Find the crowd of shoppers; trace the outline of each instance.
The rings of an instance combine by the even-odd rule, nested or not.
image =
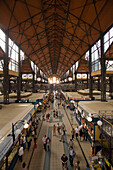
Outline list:
[[[74,165],[73,161],[76,154],[74,150],[74,142],[73,142],[76,137],[77,140],[79,135],[80,137],[80,141],[86,140],[87,142],[88,134],[88,130],[87,126],[83,124],[83,125],[79,127],[77,126],[76,128],[72,128],[70,135],[72,135],[72,136],[68,144],[69,151],[68,149],[69,155],[67,155],[63,154],[61,157],[62,167],[65,168],[67,167],[68,159],[71,167],[72,166]],[[21,138],[21,145],[19,147],[18,153],[19,159],[22,163],[23,159],[24,150],[28,149],[29,150],[31,146],[32,141],[34,138],[34,148],[38,147],[37,146],[37,130],[39,121],[39,117],[33,117],[29,124],[31,124],[30,125],[27,131],[27,135],[23,134]],[[66,131],[66,127],[63,121],[60,125],[60,123],[53,124],[52,131],[53,129],[53,136],[56,136],[57,134],[61,136],[60,140],[61,142],[65,142],[64,138]],[[51,141],[50,137],[47,137],[45,134],[42,139],[43,146],[45,151],[50,151],[50,147]],[[80,170],[80,162],[81,161],[77,160],[74,167],[75,167],[75,170]],[[58,110],[56,109],[57,110],[53,110],[53,118],[58,118]],[[43,121],[45,117],[46,115],[46,120],[49,121],[50,117],[50,113],[47,113],[48,114],[43,114]],[[47,108],[47,112],[49,111],[50,106],[48,103]],[[63,103],[62,105],[65,110],[65,104]],[[53,99],[51,101],[53,104]],[[27,142],[27,146],[26,144]],[[61,104],[61,101],[60,102]]]

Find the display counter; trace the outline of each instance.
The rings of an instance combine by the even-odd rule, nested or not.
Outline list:
[[[96,170],[94,169],[99,170],[105,169],[108,170],[113,170],[113,167],[111,165],[104,156],[98,155],[90,157],[90,166],[92,170]]]
[[[7,156],[6,154],[0,163],[0,169],[2,170],[6,170],[6,160],[8,154],[8,168],[8,169],[12,169],[12,165],[13,165],[15,161],[14,158],[15,160],[18,154],[18,152],[19,142],[16,142],[18,143],[14,146],[12,146],[8,152]]]

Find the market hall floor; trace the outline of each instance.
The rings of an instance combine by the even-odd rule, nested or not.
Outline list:
[[[69,141],[71,138],[71,132],[72,128],[68,119],[65,111],[61,105],[60,104],[60,108],[58,110],[60,116],[62,116],[62,118],[57,118],[59,119],[53,118],[53,110],[55,106],[55,104],[52,105],[51,105],[50,109],[48,109],[46,113],[50,113],[51,117],[51,118],[50,122],[46,121],[47,120],[43,121],[42,127],[37,140],[37,149],[36,147],[33,152],[33,148],[33,143],[32,141],[32,145],[29,151],[27,149],[25,152],[23,158],[23,162],[25,161],[27,166],[29,166],[29,170],[61,170],[62,168],[61,160],[60,160],[63,153],[65,153],[68,157],[68,145]],[[56,136],[53,136],[52,129],[52,127],[53,125],[59,123],[61,125],[63,121],[66,127],[66,136],[64,140],[66,142],[60,142],[61,136],[56,131]],[[76,153],[76,156],[74,160],[74,164],[76,161],[76,160],[80,160],[80,166],[82,170],[84,170],[86,166],[86,163],[80,148],[76,139],[74,139],[74,149]],[[43,148],[42,138],[45,134],[51,138],[51,142],[50,153],[47,151],[45,152]],[[82,142],[84,146],[86,156],[88,159],[90,154],[90,150],[91,144],[88,142],[90,141],[86,141]],[[22,163],[19,162],[19,159],[14,169],[15,170],[21,170],[20,168],[22,167]],[[76,121],[74,115],[73,117],[73,127],[75,127],[78,125]],[[73,112],[68,109],[66,110],[69,117],[70,118],[71,118],[71,114]],[[70,165],[68,162],[68,166],[69,170],[73,170],[74,168],[70,167]]]

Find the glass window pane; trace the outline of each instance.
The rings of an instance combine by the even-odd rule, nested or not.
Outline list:
[[[5,34],[0,28],[0,46],[3,50],[5,53]]]

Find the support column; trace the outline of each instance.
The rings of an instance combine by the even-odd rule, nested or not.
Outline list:
[[[11,86],[10,79],[10,75],[9,77],[9,93],[11,93]]]
[[[32,88],[32,92],[35,92],[35,77],[34,79],[35,73],[33,71],[33,77]]]
[[[109,90],[111,98],[112,100],[113,98],[113,76],[112,76],[110,77],[109,78]]]
[[[92,101],[93,95],[93,77],[91,75],[91,69],[92,71],[91,66],[91,46],[89,49],[89,77],[90,75],[89,84],[89,96],[91,99]]]
[[[8,57],[8,37],[6,34],[6,48],[5,46],[6,50],[6,55],[4,55],[4,63],[3,72],[4,78],[3,82],[4,96],[4,104],[9,104],[9,73],[8,64],[9,66]]]
[[[104,48],[104,37],[102,32],[101,34],[101,101],[106,101],[106,70],[105,61]]]
[[[86,86],[87,90],[89,86],[88,85],[88,72],[87,75],[87,88]]]
[[[73,82],[73,65],[72,67],[72,84]]]
[[[18,68],[19,74],[17,78],[17,101],[19,102],[21,99],[21,93],[20,95],[21,89],[21,68],[20,55],[20,48],[19,50],[18,59],[19,63],[18,64]]]
[[[75,92],[77,92],[77,71],[75,69]]]
[[[97,88],[99,92],[100,90],[100,77],[98,77],[98,87]]]

